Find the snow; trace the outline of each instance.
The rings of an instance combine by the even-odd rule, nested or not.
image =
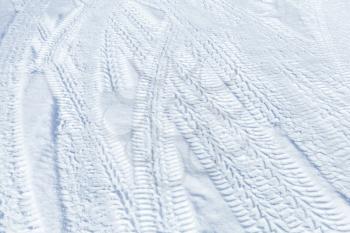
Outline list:
[[[350,28],[350,1],[234,0],[191,0],[187,1],[153,0],[0,0],[0,233],[51,232],[101,232],[175,233],[179,232],[228,233],[350,233]]]

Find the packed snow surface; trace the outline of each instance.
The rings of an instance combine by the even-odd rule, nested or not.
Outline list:
[[[0,0],[0,233],[191,233],[350,233],[350,0]]]

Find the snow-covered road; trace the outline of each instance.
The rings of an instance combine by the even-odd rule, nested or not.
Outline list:
[[[187,232],[220,233],[350,233],[350,1],[346,0],[187,0],[0,0],[0,233],[89,233],[183,233]]]

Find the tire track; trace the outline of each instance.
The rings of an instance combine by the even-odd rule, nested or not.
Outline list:
[[[64,224],[63,231],[76,232],[86,228],[92,231],[104,229],[109,232],[135,232],[135,225],[132,214],[132,205],[127,188],[128,181],[130,174],[130,165],[125,158],[122,146],[112,139],[112,134],[95,122],[101,122],[102,114],[97,107],[97,103],[85,102],[84,86],[75,77],[79,77],[77,70],[72,74],[73,63],[68,63],[69,59],[63,62],[61,57],[57,56],[58,52],[66,51],[69,44],[64,41],[72,40],[78,26],[82,24],[82,19],[86,17],[88,8],[84,5],[65,21],[61,26],[51,37],[47,46],[42,49],[43,59],[39,59],[46,64],[46,68],[50,69],[49,82],[57,100],[60,118],[59,122],[64,126],[56,128],[56,151],[59,167],[58,178],[60,198],[63,206]],[[98,151],[97,164],[92,157],[86,155],[92,155]],[[81,197],[79,193],[86,193],[86,197]],[[80,175],[76,176],[77,171],[80,174],[86,174],[86,177]],[[84,208],[94,212],[85,213]],[[75,187],[75,183],[81,184],[79,188]],[[90,202],[96,197],[95,203]],[[88,117],[89,113],[95,118]],[[93,93],[99,93],[96,89]],[[77,209],[72,205],[78,205]],[[99,98],[92,98],[96,101]],[[99,174],[96,178],[94,174]],[[93,185],[88,185],[91,181]]]
[[[330,198],[326,198],[324,194],[306,175],[302,175],[302,171],[293,161],[288,154],[285,154],[272,143],[270,138],[266,135],[266,131],[258,130],[259,127],[253,124],[254,120],[248,118],[244,123],[248,129],[252,129],[252,132],[247,131],[249,139],[244,137],[238,141],[248,144],[254,148],[255,152],[240,150],[238,145],[232,145],[233,141],[237,141],[237,137],[230,138],[230,135],[244,135],[243,132],[238,132],[234,129],[231,133],[224,130],[229,128],[228,124],[220,123],[224,125],[219,126],[209,122],[219,122],[215,118],[210,115],[205,108],[201,107],[201,102],[196,101],[195,97],[182,92],[187,92],[185,86],[177,86],[178,90],[181,91],[187,100],[183,100],[177,95],[178,103],[177,111],[181,111],[181,116],[177,115],[176,119],[183,118],[190,128],[190,132],[199,132],[188,138],[189,142],[197,141],[193,137],[197,137],[202,139],[202,145],[206,150],[207,156],[212,159],[215,164],[225,163],[222,165],[215,165],[220,167],[215,174],[226,170],[226,174],[223,174],[229,182],[239,183],[242,187],[245,193],[242,197],[250,197],[254,207],[258,206],[262,216],[265,216],[270,228],[265,230],[269,232],[276,230],[276,232],[314,232],[319,229],[325,232],[329,230],[343,232],[348,231],[348,225],[344,218],[333,205]],[[248,231],[259,229],[256,222],[248,220],[247,216],[238,214],[242,211],[236,209],[239,219],[244,227],[248,227]],[[225,189],[221,189],[225,182],[223,178],[213,177],[214,181],[217,181],[219,185],[218,189],[224,196],[228,195],[225,191],[232,193],[229,188]],[[291,198],[296,202],[296,206],[279,197],[280,193]],[[300,216],[291,214],[300,211],[304,211],[306,217],[302,218]],[[246,213],[254,213],[255,211],[250,206],[246,200],[248,208]],[[265,198],[275,192],[275,197],[270,200]],[[270,189],[262,188],[269,182]],[[269,154],[273,153],[273,156],[266,155],[267,150]],[[235,182],[232,180],[239,179],[241,175],[241,179]],[[198,146],[194,148],[195,154]],[[243,170],[248,166],[248,171]],[[326,209],[328,214],[323,214]],[[241,116],[241,120],[247,117]],[[200,158],[206,156],[200,154]],[[326,220],[325,215],[330,217]],[[310,220],[306,221],[308,215]],[[311,222],[315,224],[306,225]],[[198,108],[198,110],[193,110],[193,108]],[[256,173],[254,170],[262,172]],[[263,185],[259,189],[259,184]],[[286,220],[284,216],[289,216]],[[234,153],[230,152],[233,148]],[[268,171],[263,172],[264,168]],[[185,127],[179,123],[181,127]],[[300,186],[301,179],[303,181]],[[259,232],[263,232],[261,228]],[[249,156],[251,160],[249,163]]]
[[[76,232],[86,228],[94,231],[100,229],[104,229],[111,233],[116,231],[112,229],[118,229],[123,232],[135,232],[133,220],[129,218],[129,212],[131,208],[130,198],[126,190],[127,182],[122,180],[124,174],[119,174],[119,161],[114,159],[123,156],[114,153],[122,153],[121,148],[115,144],[113,148],[119,149],[112,154],[110,147],[106,143],[102,129],[87,117],[89,111],[80,94],[76,92],[79,88],[79,84],[66,71],[68,68],[56,64],[56,69],[59,75],[59,79],[49,81],[52,87],[59,104],[59,108],[60,122],[65,125],[57,129],[57,152],[59,160],[58,162],[60,169],[60,189],[62,201],[66,212],[65,218],[65,231],[70,232]],[[118,225],[112,222],[106,222],[106,216],[112,217],[111,214],[115,215],[116,221]],[[97,213],[85,213],[82,209],[90,209]],[[80,197],[79,193],[86,193],[87,198]],[[75,186],[76,182],[80,183],[81,187],[77,189]],[[97,151],[98,157],[94,158],[88,155],[94,155]],[[76,172],[84,177],[75,177]],[[90,198],[96,202],[91,203]],[[110,207],[106,208],[109,202]],[[86,219],[82,223],[81,219]],[[74,207],[79,205],[81,208]]]
[[[197,77],[193,75],[189,76],[184,74],[179,67],[175,68],[179,73],[176,74],[177,77],[183,77],[181,79],[183,83],[191,87],[192,91],[198,95],[206,103],[208,110],[211,109],[212,113],[220,117],[220,122],[225,122],[225,125],[228,127],[234,126],[242,128],[249,126],[249,121],[242,123],[236,122],[232,122],[232,120],[227,120],[235,116],[243,117],[242,112],[243,107],[235,107],[235,105],[241,105],[238,99],[234,101],[235,96],[227,90],[223,91],[221,84],[217,84],[221,82],[214,81],[215,79],[207,82],[203,81],[203,78],[201,78],[203,82],[208,83],[214,84],[214,86],[208,87],[204,87],[200,86],[199,81],[195,81]],[[186,86],[182,86],[178,88],[181,90],[186,89]],[[211,74],[209,74],[209,79],[212,79]],[[254,119],[254,114],[250,116]]]
[[[312,129],[317,126],[315,121],[309,121],[315,119],[321,119],[315,113],[305,107],[296,94],[292,94],[287,88],[277,90],[268,96],[264,93],[260,92],[261,87],[257,87],[255,83],[263,82],[262,80],[251,82],[257,78],[254,77],[264,76],[263,74],[255,73],[254,76],[248,75],[247,68],[243,69],[243,67],[248,67],[258,72],[257,68],[251,67],[249,64],[241,62],[242,57],[234,59],[224,51],[229,51],[236,50],[234,44],[227,48],[228,42],[224,43],[220,46],[210,41],[220,41],[220,35],[215,35],[211,38],[210,36],[206,43],[201,42],[201,37],[197,36],[196,41],[192,46],[195,47],[199,45],[201,47],[197,54],[198,58],[216,55],[211,66],[221,74],[223,80],[233,92],[240,96],[240,98],[252,112],[260,111],[263,117],[259,117],[261,121],[265,124],[274,126],[277,123],[281,124],[282,129],[286,131],[290,141],[306,156],[314,166],[326,179],[334,185],[337,190],[347,196],[346,192],[347,180],[347,175],[343,176],[344,169],[339,170],[338,172],[329,174],[328,172],[338,168],[340,166],[329,166],[329,164],[335,164],[336,160],[328,160],[324,161],[326,157],[320,158],[320,153],[327,154],[327,152],[318,152],[315,157],[315,148],[328,148],[321,144],[306,147],[300,142],[294,139],[299,127],[293,126],[298,124],[305,127],[305,119],[310,125],[307,129],[315,132],[311,137],[316,137],[325,144],[326,140],[322,140],[319,133]],[[289,112],[273,104],[281,102],[281,99],[285,100],[284,96],[276,96],[276,93],[289,93],[288,98],[292,99],[283,103],[290,103],[289,108],[298,110],[293,112]],[[332,141],[330,149],[336,145],[342,146],[343,144],[336,143],[333,138],[328,138],[327,141]],[[200,30],[193,28],[191,24],[187,23],[191,31],[196,31],[200,34]],[[334,179],[334,176],[343,177],[340,182]],[[306,118],[304,117],[308,111],[312,117]],[[302,107],[298,109],[293,105],[296,103],[301,103],[297,106]],[[294,114],[298,112],[302,112],[302,117]],[[184,16],[181,17],[177,16],[178,20],[184,19]],[[339,161],[342,161],[343,156],[339,155]],[[238,75],[232,75],[238,70]],[[287,84],[279,83],[282,87]],[[186,26],[186,22],[179,22]],[[270,88],[263,88],[265,92]],[[314,140],[309,143],[316,143]],[[240,54],[238,49],[236,54]],[[218,67],[223,67],[219,71]],[[299,110],[304,108],[304,112]],[[292,114],[292,118],[288,117]],[[334,151],[342,151],[337,149]]]
[[[324,19],[325,19],[323,5],[323,3],[316,1],[312,1],[307,4],[308,9],[313,13],[312,17],[317,30],[312,31],[316,37],[316,40],[319,46],[327,57],[329,57],[332,61],[332,67],[335,71],[336,81],[344,85],[349,89],[350,88],[349,83],[345,82],[345,84],[341,78],[341,76],[347,75],[346,70],[347,64],[342,61],[337,55],[338,52],[332,35],[329,30],[327,24]]]
[[[327,139],[322,142],[325,145],[315,145],[315,148],[328,148],[326,151],[318,153],[327,154],[331,154],[341,161],[338,165],[333,161],[328,161],[324,163],[332,163],[334,167],[339,167],[339,164],[347,164],[347,161],[343,161],[346,152],[342,149],[350,142],[347,135],[348,122],[343,118],[349,114],[348,105],[344,99],[345,95],[340,92],[336,92],[332,90],[343,90],[344,94],[348,88],[345,84],[339,81],[339,77],[332,76],[320,79],[317,75],[325,76],[321,71],[326,72],[327,70],[320,66],[314,64],[306,69],[306,72],[303,72],[303,63],[297,64],[290,63],[286,64],[280,64],[280,61],[276,61],[275,65],[278,65],[285,75],[292,80],[292,82],[297,84],[299,88],[304,91],[300,95],[313,97],[309,102],[318,102],[321,109],[316,111],[321,112],[324,119],[318,119],[324,123],[317,125],[327,126],[328,129],[319,129],[318,131],[324,132],[327,130],[338,135],[337,140],[329,133],[326,135]],[[334,171],[337,175],[342,177],[340,182],[338,179],[336,182],[333,175],[326,174],[326,169],[321,168],[321,173],[332,183],[338,191],[346,196],[349,196],[349,185],[347,181],[350,173],[347,170],[345,165],[338,171]],[[326,166],[325,164],[321,164],[316,161],[325,160],[319,156],[316,158],[311,154],[314,154],[314,148],[306,148],[307,155],[313,163],[320,167]],[[312,122],[313,128],[320,128],[320,126],[315,125],[316,121]],[[314,136],[319,138],[320,133],[315,131]],[[322,47],[332,48],[332,46],[323,45]],[[304,146],[297,142],[299,148]],[[327,170],[335,170],[328,166]],[[338,129],[338,133],[334,131],[334,128]],[[287,85],[279,83],[282,87]],[[320,117],[314,114],[313,114],[315,118]],[[283,91],[279,93],[287,93],[289,92]],[[324,31],[323,35],[328,35]],[[282,110],[278,109],[276,110],[280,112]],[[288,86],[284,88],[287,90]],[[310,72],[311,69],[314,73]],[[268,86],[266,89],[270,89]],[[288,129],[290,135],[292,135]]]
[[[255,77],[250,76],[247,80],[244,75],[238,75],[237,77],[244,81],[247,85],[246,93],[252,93],[247,95],[256,99],[249,100],[253,102],[259,101],[261,112],[267,119],[271,116],[269,121],[273,123],[278,122],[283,130],[285,130],[289,138],[295,142],[299,150],[305,153],[307,158],[314,164],[324,177],[330,181],[335,186],[337,190],[343,193],[349,192],[341,186],[346,185],[347,175],[340,181],[335,181],[330,174],[323,172],[324,169],[333,170],[327,163],[335,164],[332,167],[338,167],[334,161],[329,160],[321,165],[320,161],[325,160],[315,156],[315,148],[319,153],[330,154],[337,157],[341,161],[344,156],[340,148],[348,144],[349,140],[345,130],[347,125],[346,121],[341,120],[347,113],[347,108],[342,107],[339,111],[334,103],[339,103],[339,106],[347,106],[340,97],[328,91],[327,85],[323,82],[321,86],[317,83],[310,83],[308,86],[299,81],[301,76],[305,77],[304,80],[308,80],[310,75],[299,75],[290,71],[299,69],[297,65],[294,69],[285,67],[281,68],[287,70],[284,74],[288,77],[301,88],[291,95],[290,86],[281,80],[274,80],[279,88],[275,88],[266,80],[257,80],[254,78],[265,75],[257,73]],[[313,138],[318,138],[318,140],[312,140],[311,143],[318,143],[314,146],[307,148],[303,141],[298,139],[297,129],[301,127],[311,133]],[[307,88],[311,89],[316,86],[320,86],[319,90],[317,94],[316,92],[313,99],[309,99],[311,92],[303,92],[299,91]],[[237,79],[226,82],[231,88],[238,85]],[[288,103],[287,107],[280,108],[272,103],[280,103],[282,99],[284,103]],[[334,124],[344,124],[344,126],[337,127],[341,134],[334,132]],[[330,133],[324,134],[325,130],[336,133],[340,137],[334,138]],[[344,167],[334,173],[340,175],[347,171]],[[263,83],[267,85],[259,87],[254,83]],[[330,117],[321,117],[317,113],[321,112],[325,116],[329,115]],[[331,117],[338,117],[338,123],[336,123]],[[305,102],[313,107],[306,108]],[[262,89],[272,91],[262,93]],[[320,103],[317,107],[312,101]],[[283,93],[279,97],[274,93]],[[336,110],[329,114],[329,109]],[[288,97],[283,96],[284,93],[288,93]],[[245,62],[240,67],[247,66]],[[248,71],[243,71],[245,75]],[[327,139],[322,139],[322,137],[327,137]],[[324,148],[329,148],[323,152]],[[320,120],[323,124],[319,124]],[[305,124],[307,122],[309,126]],[[325,167],[320,169],[319,167]]]
[[[208,52],[208,55],[205,56],[211,56],[212,54],[211,54]],[[216,66],[217,66],[217,63]],[[216,40],[216,41],[218,41]],[[227,68],[225,67],[225,68]],[[216,38],[217,39],[217,38]],[[198,40],[199,40],[199,39]],[[227,64],[227,63],[226,63]]]
[[[63,46],[65,42],[71,38],[73,34],[76,34],[83,21],[86,17],[88,12],[93,6],[96,1],[93,0],[89,3],[82,3],[78,8],[73,10],[60,24],[52,33],[48,34],[43,30],[43,26],[39,23],[38,27],[41,37],[43,40],[42,44],[38,52],[35,62],[39,68],[40,67],[50,62],[54,53],[59,50],[59,46]]]
[[[23,4],[23,10],[16,15],[12,23],[8,28],[6,34],[2,40],[0,46],[0,85],[1,101],[0,116],[1,128],[0,141],[1,141],[0,148],[1,153],[0,160],[1,181],[0,186],[0,231],[23,232],[42,232],[40,217],[35,204],[30,187],[30,174],[27,160],[28,158],[23,147],[23,137],[21,123],[22,113],[20,109],[22,95],[23,83],[27,73],[25,59],[28,54],[26,46],[31,39],[31,34],[36,22],[46,8],[47,1],[34,1]]]
[[[161,177],[157,179],[160,185],[156,186],[163,186],[162,183],[170,186],[170,189],[166,189],[157,193],[163,193],[167,192],[170,199],[174,199],[170,205],[170,209],[168,213],[170,217],[164,222],[169,222],[169,225],[163,228],[169,230],[172,232],[191,232],[195,231],[195,222],[190,204],[189,204],[186,192],[180,184],[175,182],[177,177],[180,177],[181,172],[178,170],[180,165],[176,165],[175,161],[177,160],[173,146],[167,138],[166,134],[168,126],[166,126],[165,131],[161,130],[162,126],[156,126],[160,128],[155,130],[155,140],[161,142],[156,144],[154,154],[162,154],[167,155],[163,158],[160,158],[160,166],[153,169],[158,170],[164,170],[159,173]],[[139,43],[141,43],[126,37],[127,34],[132,35],[133,33],[129,33],[120,28],[119,31],[120,35],[125,38],[125,42],[131,45],[130,51],[134,51],[134,56],[139,56],[142,61],[146,56],[142,54],[141,55],[137,49]],[[157,111],[161,116],[163,111],[160,103],[159,102],[160,107]],[[176,168],[170,168],[169,160],[175,163],[171,166]],[[136,25],[136,28],[141,28],[137,26],[141,21],[137,22],[133,21]],[[167,198],[163,197],[161,203],[165,203]],[[162,216],[162,218],[167,216],[167,210]],[[144,91],[146,87],[141,85],[141,90]],[[146,34],[145,39],[150,39],[151,37]],[[155,122],[162,122],[164,121],[155,119]],[[168,94],[160,94],[157,96],[165,96]],[[150,99],[145,97],[144,101]],[[141,65],[146,63],[141,61]],[[161,102],[167,102],[161,99]],[[169,167],[169,169],[165,169],[164,167]],[[169,226],[174,228],[168,229]],[[157,162],[155,162],[155,166],[157,166]],[[170,170],[171,174],[167,174]],[[160,152],[156,153],[158,149]],[[160,143],[164,141],[164,144]],[[174,176],[170,175],[174,173]],[[169,203],[164,205],[169,205]],[[165,81],[165,85],[167,86]],[[165,99],[165,97],[161,98]],[[161,152],[165,151],[165,153]]]
[[[165,185],[169,187],[167,195],[171,198],[173,214],[168,217],[172,220],[169,226],[175,226],[173,232],[197,232],[196,220],[192,209],[191,204],[188,199],[188,195],[182,184],[184,174],[182,161],[180,159],[177,151],[175,146],[174,139],[175,128],[171,123],[171,119],[165,119],[171,114],[165,109],[164,115],[160,122],[164,122],[161,126],[164,137],[160,138],[163,142],[164,147],[160,150],[162,155],[163,154],[167,156],[164,159],[163,171],[167,177],[166,176]],[[166,106],[162,107],[166,109]]]
[[[121,70],[117,68],[121,68],[119,62],[118,57],[116,54],[120,51],[117,51],[117,47],[118,45],[114,42],[112,37],[113,37],[112,33],[107,29],[104,34],[104,44],[102,49],[103,62],[101,70],[102,74],[103,72],[104,80],[105,84],[103,85],[104,89],[111,89],[109,90],[117,95],[118,94],[119,84],[119,77],[121,76],[120,71]]]
[[[183,183],[184,176],[183,165],[176,148],[176,130],[183,136],[222,197],[247,232],[343,233],[350,232],[350,223],[346,215],[350,213],[348,204],[350,189],[347,153],[350,141],[348,131],[350,111],[346,99],[349,86],[346,80],[337,83],[345,67],[335,62],[337,75],[323,76],[333,68],[313,64],[303,70],[304,59],[298,59],[302,50],[306,60],[332,52],[316,50],[333,43],[326,38],[320,38],[319,44],[308,49],[309,41],[286,28],[260,21],[251,12],[222,0],[200,2],[202,9],[196,9],[201,12],[190,17],[187,12],[194,2],[183,3],[181,12],[180,2],[162,1],[119,1],[109,4],[96,1],[81,2],[52,33],[39,21],[48,1],[39,1],[24,4],[0,45],[0,88],[1,92],[0,125],[0,140],[7,143],[0,144],[0,232],[44,232],[30,186],[30,169],[22,143],[21,115],[21,93],[27,72],[40,71],[46,76],[54,95],[57,114],[53,138],[57,188],[63,219],[61,232],[197,232],[197,226],[194,211]],[[104,94],[113,95],[119,101],[125,101],[121,91],[129,74],[128,66],[132,66],[139,77],[136,93],[130,143],[133,161],[129,161],[128,151],[105,119],[100,103]],[[70,54],[79,31],[93,21],[93,11],[107,5],[112,7],[101,25],[103,33],[96,63],[86,71],[79,70]],[[239,29],[248,26],[247,33],[258,28],[259,56],[245,47],[249,35]],[[214,16],[207,25],[195,17],[203,14],[207,17]],[[274,49],[269,51],[264,42],[275,39]],[[151,8],[158,9],[162,16],[156,15]],[[290,54],[290,60],[284,59],[283,54]],[[321,25],[322,34],[328,29]],[[38,55],[34,45],[40,47]],[[320,60],[323,65],[329,59]],[[314,170],[323,176],[318,178]]]
[[[159,88],[164,77],[162,65],[162,60],[166,49],[171,32],[167,32],[166,40],[160,44],[160,51],[156,51],[151,66],[156,68],[149,74],[145,73],[140,77],[139,84],[137,89],[135,105],[133,121],[133,131],[132,142],[135,182],[135,189],[134,193],[141,232],[152,232],[163,231],[167,228],[167,221],[163,222],[164,216],[162,212],[163,208],[162,196],[159,191],[162,174],[159,174],[159,164],[160,160],[159,155],[159,149],[161,141],[159,141],[158,128],[156,123],[159,119]]]

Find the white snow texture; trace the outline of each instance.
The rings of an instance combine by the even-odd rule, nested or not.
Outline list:
[[[350,233],[350,0],[0,0],[0,233],[274,233]]]

